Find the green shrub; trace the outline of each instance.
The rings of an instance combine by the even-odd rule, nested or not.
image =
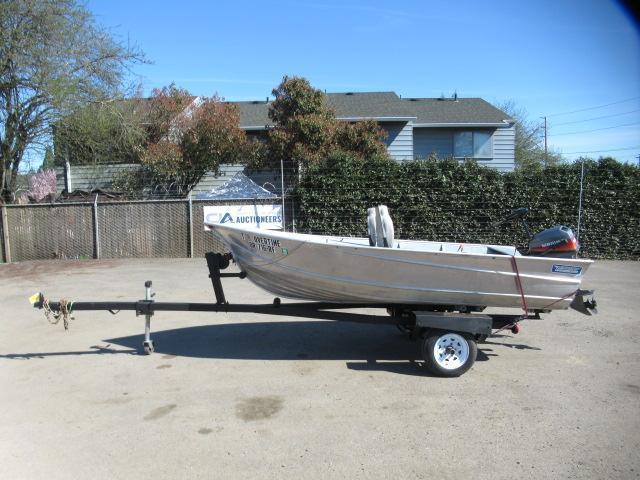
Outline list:
[[[505,173],[470,162],[459,163],[453,160],[426,160],[399,163],[382,159],[363,161],[343,153],[334,155],[307,171],[295,190],[296,216],[299,231],[340,235],[366,236],[366,209],[383,203],[389,207],[399,238],[507,244],[526,245],[527,237],[522,227],[515,223],[494,226],[516,207],[529,207],[527,220],[533,232],[563,223],[577,231],[580,188],[581,163],[564,164],[543,168],[538,166]],[[586,160],[580,230],[581,256],[593,258],[640,259],[640,168],[610,159]]]

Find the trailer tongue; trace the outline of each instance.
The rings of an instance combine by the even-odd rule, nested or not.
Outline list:
[[[29,298],[35,308],[43,309],[53,324],[63,319],[65,328],[74,311],[108,311],[115,315],[120,311],[135,311],[136,316],[145,316],[145,331],[142,349],[145,354],[150,354],[156,349],[151,336],[151,317],[158,311],[210,312],[225,313],[252,313],[361,323],[394,324],[413,339],[423,339],[422,351],[426,366],[431,373],[449,377],[458,376],[467,371],[475,363],[478,343],[500,330],[509,329],[515,334],[520,331],[519,322],[524,319],[539,319],[541,311],[537,311],[530,315],[526,311],[522,314],[491,314],[469,313],[475,309],[466,307],[455,312],[455,306],[429,305],[387,305],[364,303],[301,302],[283,303],[277,296],[270,304],[230,304],[226,299],[221,279],[227,277],[246,278],[245,272],[223,273],[232,258],[229,254],[215,254],[210,252],[205,255],[216,300],[213,303],[155,302],[150,279],[145,282],[145,299],[125,303],[121,301],[79,302],[64,300],[57,302],[48,301],[41,292]],[[596,301],[592,298],[584,300],[594,292],[578,290],[571,306],[582,313],[589,315],[596,310]],[[350,311],[365,308],[386,308],[386,314],[373,314]]]

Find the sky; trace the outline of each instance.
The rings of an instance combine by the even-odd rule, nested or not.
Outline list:
[[[461,97],[481,97],[497,106],[510,102],[525,111],[529,121],[542,123],[547,116],[548,147],[568,158],[610,156],[626,162],[640,162],[640,31],[637,23],[619,3],[609,0],[466,1],[428,1],[406,0],[402,2],[353,0],[281,1],[198,1],[164,2],[141,0],[89,0],[87,6],[101,25],[108,27],[116,38],[138,45],[153,64],[134,66],[131,79],[141,84],[145,93],[173,82],[197,95],[219,95],[228,100],[264,100],[285,75],[305,76],[314,87],[333,92],[393,91],[404,97],[428,97],[451,96],[455,91]]]

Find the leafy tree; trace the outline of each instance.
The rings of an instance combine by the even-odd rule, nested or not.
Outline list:
[[[115,40],[109,32],[96,24],[92,15],[85,7],[74,0],[4,0],[0,4],[0,196],[10,202],[16,189],[18,173],[27,149],[39,146],[51,136],[50,126],[61,116],[93,100],[112,98],[119,93],[125,71],[132,62],[144,61],[143,55],[136,49]]]
[[[276,100],[270,105],[269,112],[269,117],[277,125],[285,125],[292,119],[300,116],[315,115],[328,120],[332,119],[334,116],[333,112],[327,107],[325,100],[325,96],[319,89],[314,89],[306,79],[301,77],[292,77],[284,76],[282,81],[272,92]]]
[[[147,106],[147,112],[145,117],[147,125],[148,139],[149,143],[157,143],[166,138],[171,134],[174,138],[180,128],[187,125],[183,123],[189,120],[189,110],[197,107],[197,105],[192,105],[196,97],[192,95],[185,89],[178,87],[173,83],[168,86],[154,89],[150,100]]]
[[[304,170],[310,166],[328,159],[335,153],[342,152],[361,160],[376,157],[389,158],[384,142],[385,133],[373,120],[353,123],[339,122],[335,117],[335,112],[327,106],[325,96],[319,89],[314,89],[306,79],[299,77],[291,77],[285,76],[279,86],[272,91],[275,98],[269,109],[269,116],[276,126],[268,132],[267,146],[268,150],[267,161],[276,166],[281,159],[299,169]]]
[[[55,163],[61,166],[67,159],[71,164],[118,163],[138,163],[141,151],[147,140],[147,132],[144,127],[146,100],[139,98],[116,101],[91,103],[60,119],[54,127],[54,141],[56,148]]]
[[[509,114],[515,121],[515,164],[517,168],[524,168],[536,166],[550,166],[558,164],[562,159],[561,155],[548,149],[546,155],[542,143],[544,136],[544,128],[540,122],[534,122],[528,119],[526,110],[517,106],[514,102],[510,101],[502,104],[500,107],[504,112]]]
[[[52,169],[53,169],[55,165],[54,158],[54,154],[53,147],[49,145],[45,149],[44,159],[42,164],[40,168],[41,171]]]
[[[142,167],[138,172],[125,174],[115,182],[115,186],[133,194],[139,194],[150,189],[156,194],[162,192],[167,195],[180,196],[187,194],[207,172],[218,172],[220,163],[236,163],[245,160],[246,153],[251,151],[244,132],[240,127],[239,114],[235,106],[224,102],[216,96],[207,99],[197,98],[172,84],[172,85],[154,91],[148,107],[148,143],[141,153],[140,160]]]
[[[387,135],[376,122],[372,120],[367,120],[353,123],[340,123],[334,138],[339,151],[347,152],[361,159],[366,160],[374,158],[383,158],[390,159],[386,146],[383,141]]]

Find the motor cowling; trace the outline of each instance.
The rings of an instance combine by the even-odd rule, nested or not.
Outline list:
[[[579,243],[574,233],[571,228],[564,226],[556,226],[542,231],[534,235],[529,242],[529,248],[528,255],[535,256],[544,256],[564,258],[575,258],[579,250]]]

